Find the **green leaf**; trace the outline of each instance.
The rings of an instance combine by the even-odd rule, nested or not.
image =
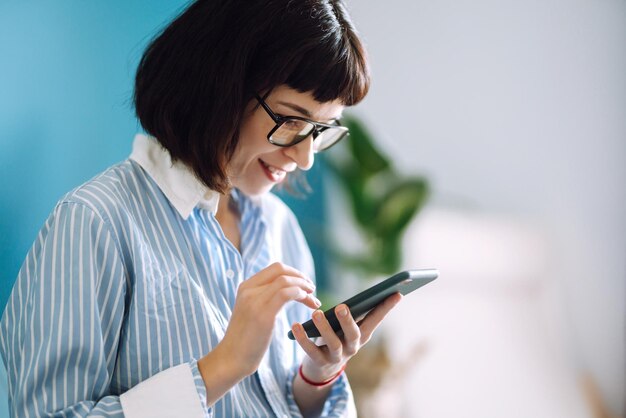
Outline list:
[[[329,166],[334,175],[334,179],[338,182],[348,195],[349,201],[354,219],[360,226],[365,227],[371,224],[376,214],[377,201],[376,203],[375,198],[366,192],[366,188],[365,179],[362,173],[357,166],[351,165],[340,167],[334,162],[330,162]]]
[[[364,176],[368,177],[378,173],[389,169],[390,165],[389,161],[375,146],[372,137],[361,122],[355,118],[347,116],[344,120],[344,125],[350,130],[349,146],[356,163],[358,165]]]
[[[394,274],[399,270],[402,258],[402,252],[399,238],[396,236],[390,239],[382,240],[380,244],[380,255],[381,253],[379,268],[379,273],[384,274]]]
[[[403,231],[425,202],[428,192],[428,188],[424,179],[418,178],[403,181],[392,188],[384,195],[377,209],[375,231],[382,237],[399,237]]]
[[[390,161],[374,146],[374,141],[361,122],[350,116],[344,123],[350,130],[350,139],[340,146],[338,155],[327,159],[329,170],[346,194],[355,223],[365,240],[365,250],[357,254],[347,254],[338,248],[337,243],[331,240],[327,242],[327,251],[343,266],[367,277],[384,274],[393,274],[400,268],[402,256],[401,238],[404,230],[426,201],[428,194],[428,185],[425,179],[417,177],[405,177],[395,172]]]

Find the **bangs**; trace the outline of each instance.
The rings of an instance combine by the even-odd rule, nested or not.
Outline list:
[[[310,92],[317,101],[323,103],[337,100],[346,106],[352,106],[362,101],[368,92],[370,84],[370,73],[366,51],[342,1],[299,0],[290,2],[287,8],[277,15],[277,22],[266,28],[272,34],[254,46],[254,53],[250,65],[246,85],[249,91],[270,91],[275,87],[283,84],[301,92]]]
[[[308,51],[291,71],[285,82],[289,86],[301,92],[312,92],[315,99],[321,103],[337,100],[341,101],[345,106],[352,106],[360,102],[367,95],[370,84],[370,73],[365,49],[358,38],[349,36],[351,32],[340,31],[340,36],[327,39],[325,43],[315,45]]]

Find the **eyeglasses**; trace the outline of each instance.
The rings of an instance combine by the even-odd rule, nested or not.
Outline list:
[[[287,147],[295,145],[303,141],[312,134],[313,138],[313,148],[314,152],[326,150],[348,135],[348,128],[341,126],[338,121],[334,124],[326,124],[313,121],[305,118],[294,116],[283,116],[275,114],[266,103],[259,95],[254,95],[258,101],[275,123],[274,128],[268,133],[267,138],[270,143],[282,147]]]

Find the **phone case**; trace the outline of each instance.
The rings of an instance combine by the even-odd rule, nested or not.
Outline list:
[[[359,293],[343,302],[348,306],[353,318],[358,319],[366,314],[389,296],[397,292],[406,295],[432,281],[436,279],[439,273],[436,269],[425,269],[421,270],[410,270],[401,272]],[[338,335],[342,335],[341,327],[334,310],[337,305],[325,311],[324,314],[333,329]],[[303,324],[308,337],[311,338],[320,336],[319,332],[311,319]],[[296,339],[290,330],[287,336],[291,339]]]

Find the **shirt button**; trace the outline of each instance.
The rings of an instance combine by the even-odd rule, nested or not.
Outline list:
[[[229,279],[233,279],[233,278],[235,274],[233,270],[232,269],[228,269],[227,271],[226,269],[226,277]]]

